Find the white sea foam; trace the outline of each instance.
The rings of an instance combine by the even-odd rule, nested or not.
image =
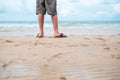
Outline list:
[[[80,35],[85,34],[120,34],[120,24],[119,22],[113,23],[108,22],[110,23],[101,22],[101,23],[96,22],[98,23],[94,22],[95,23],[91,22],[93,23],[86,22],[82,23],[84,22],[80,23],[82,22],[59,22],[59,28],[60,32],[62,32],[66,34],[82,34]],[[9,23],[11,22],[4,23],[0,22],[0,35],[7,35],[5,34],[9,35],[7,34],[12,35],[16,35],[20,34],[21,36],[21,34],[25,35],[29,34],[33,35],[39,32],[39,28],[38,23],[32,22],[27,22],[21,23],[23,22],[19,22]],[[53,34],[53,27],[51,22],[46,22],[44,26],[44,31],[46,35],[50,35]]]

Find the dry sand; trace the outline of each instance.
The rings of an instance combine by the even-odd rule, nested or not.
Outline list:
[[[114,35],[69,35],[68,38],[49,38],[48,36],[44,38],[34,38],[36,37],[32,35],[20,36],[0,36],[0,80],[120,80],[120,37],[119,33]]]

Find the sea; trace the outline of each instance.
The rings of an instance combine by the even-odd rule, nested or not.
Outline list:
[[[120,34],[120,21],[59,21],[59,32],[70,35],[71,34],[85,35],[98,34]],[[37,21],[0,21],[0,35],[37,35],[35,34],[39,33],[39,26]],[[53,33],[53,26],[51,21],[45,21],[44,26],[44,34],[47,35],[53,35],[54,31]]]

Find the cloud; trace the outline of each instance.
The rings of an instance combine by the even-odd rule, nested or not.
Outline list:
[[[71,1],[65,0],[59,0],[58,3],[58,11],[59,15],[64,16],[68,16],[69,14],[74,12],[76,5],[75,1],[74,3],[69,2]],[[61,4],[62,4],[62,5],[61,6]]]
[[[35,7],[35,1],[33,0],[9,0],[5,1],[7,0],[1,0],[3,1],[0,0],[1,4],[0,2],[0,11],[8,12],[13,13],[19,13],[24,12],[22,13],[27,12],[33,12],[35,8],[34,5]]]
[[[95,19],[99,20],[97,19],[102,19],[102,18],[107,20],[108,19],[113,19],[114,16],[116,16],[116,13],[118,15],[120,11],[120,1],[118,0],[59,0],[58,3],[59,3],[58,8],[59,6],[59,11],[58,11],[60,15],[61,18],[66,18],[71,19],[69,18],[74,19],[81,19],[79,20],[83,19],[92,20],[92,19],[97,20]]]
[[[120,13],[120,2],[119,4],[115,4],[113,5],[113,9],[118,13]]]
[[[34,13],[35,11],[36,4],[36,0],[27,0],[23,0],[23,3],[25,1],[24,8],[25,6],[25,10],[29,13]]]
[[[21,8],[22,4],[20,0],[17,0],[13,2],[13,0],[9,0],[5,1],[6,0],[2,1],[1,0],[0,6],[1,4],[0,8],[1,6],[0,10],[7,12],[20,12],[22,8],[22,6]]]
[[[120,0],[57,0],[57,4],[58,12],[59,19],[63,19],[61,20],[68,19],[74,20],[77,19],[82,20],[86,20],[91,19],[89,20],[107,19],[105,20],[111,19],[111,21],[114,17],[116,19],[120,18],[117,16],[120,15]],[[35,18],[36,2],[36,0],[0,0],[0,19],[4,14],[4,16],[8,16],[4,19],[9,18],[9,14],[10,15],[12,16],[10,18],[15,16],[17,20],[17,15],[19,20],[19,15],[21,19],[21,17],[27,18],[29,18],[27,19],[32,18],[30,19]],[[47,17],[49,16],[45,16]],[[48,19],[50,18],[46,18]]]
[[[90,6],[99,4],[103,1],[101,0],[79,0],[80,4],[84,6]]]

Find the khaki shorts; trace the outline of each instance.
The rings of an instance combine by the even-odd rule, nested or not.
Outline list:
[[[50,15],[56,15],[57,14],[56,5],[56,0],[37,0],[36,3],[36,12],[37,16],[39,13],[46,14],[46,12]]]

